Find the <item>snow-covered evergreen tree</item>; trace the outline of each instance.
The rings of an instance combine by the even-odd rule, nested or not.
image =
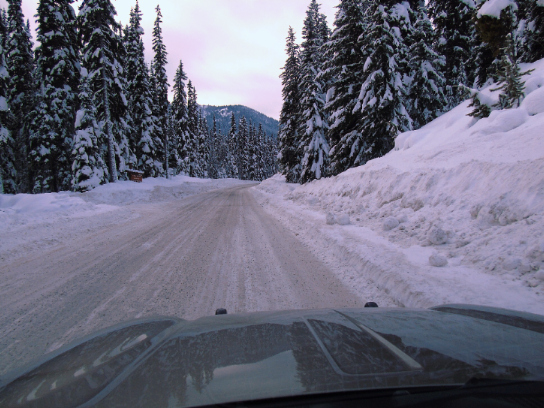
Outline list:
[[[70,4],[72,0],[40,0],[38,8],[38,40],[40,44],[36,50],[36,77],[40,84],[37,108],[33,115],[33,119],[30,143],[31,147],[30,158],[33,162],[34,178],[33,193],[40,193],[71,189],[72,171],[71,155],[77,100],[80,67],[77,43],[77,32],[75,12]]]
[[[353,145],[353,141],[361,139],[360,123],[363,118],[358,97],[364,74],[364,66],[365,58],[360,38],[364,38],[367,34],[365,7],[367,3],[362,4],[359,0],[341,0],[338,9],[334,23],[335,27],[330,39],[324,46],[325,58],[324,75],[329,78],[333,78],[332,85],[327,94],[327,101],[325,108],[329,116],[329,138],[331,149],[329,154],[331,162],[331,174],[337,174],[350,167],[353,160],[348,158],[352,155],[348,146]]]
[[[255,168],[255,181],[262,181],[267,178],[266,175],[266,161],[267,147],[265,141],[266,136],[261,123],[259,123],[258,128],[256,134],[256,141],[255,160],[254,164]]]
[[[256,158],[257,140],[256,129],[253,123],[249,121],[248,127],[248,131],[247,142],[245,145],[245,150],[244,154],[245,158],[245,172],[247,180],[256,180]]]
[[[467,115],[477,118],[482,118],[489,117],[492,108],[480,100],[480,93],[477,91],[470,90],[469,94],[472,96],[472,100],[468,107],[472,107],[475,109]]]
[[[325,99],[323,79],[317,76],[322,69],[322,44],[327,40],[324,36],[319,6],[316,0],[312,0],[306,14],[303,29],[303,40],[300,60],[302,80],[300,85],[301,91],[301,106],[302,110],[301,125],[301,137],[299,149],[303,154],[301,165],[301,174],[300,181],[303,183],[329,175],[329,144],[325,134],[328,126],[324,111]]]
[[[181,161],[178,152],[178,140],[174,136],[174,123],[172,113],[172,108],[171,104],[168,104],[167,114],[166,129],[165,150],[165,154],[167,155],[165,160],[167,165],[166,170],[167,177],[168,179],[172,174],[176,176],[177,172],[178,166]]]
[[[436,51],[446,59],[444,75],[446,80],[446,96],[449,102],[449,107],[457,106],[464,98],[465,92],[459,87],[460,83],[471,87],[475,80],[477,66],[474,61],[474,57],[476,50],[476,33],[473,21],[475,2],[471,0],[457,0],[453,1],[435,0],[428,0],[429,14],[433,21],[437,33]]]
[[[282,88],[283,103],[280,115],[279,128],[279,150],[278,159],[281,171],[285,175],[288,182],[298,182],[300,178],[300,165],[301,153],[299,149],[300,141],[299,131],[301,121],[300,96],[300,86],[301,76],[299,56],[299,47],[296,43],[295,35],[293,29],[289,26],[286,49],[287,59],[281,75],[283,90]],[[242,172],[242,168],[237,166],[240,173],[239,178],[241,178]]]
[[[239,147],[238,160],[238,164],[240,176],[240,180],[247,180],[248,178],[249,169],[250,161],[249,152],[247,148],[249,141],[249,126],[246,119],[243,115],[239,120],[238,133]]]
[[[227,140],[225,136],[221,131],[220,127],[216,123],[216,128],[214,140],[214,145],[215,159],[217,163],[217,168],[216,170],[217,178],[227,178],[227,159],[228,151]]]
[[[227,177],[237,178],[241,179],[240,169],[238,166],[239,150],[240,150],[237,127],[235,118],[234,113],[231,113],[231,124],[229,132],[227,137],[228,141],[227,171]]]
[[[514,107],[519,107],[524,96],[525,83],[522,79],[522,76],[526,75],[534,70],[523,72],[522,73],[517,62],[514,49],[514,41],[511,35],[508,35],[506,39],[506,43],[503,48],[500,68],[498,74],[498,83],[500,86],[491,91],[501,90],[498,103],[493,106],[502,109],[508,109]]]
[[[181,172],[188,173],[187,159],[188,157],[188,148],[187,144],[189,136],[188,133],[188,117],[187,100],[186,83],[187,77],[183,69],[183,63],[180,61],[174,80],[173,87],[173,99],[171,104],[173,133],[172,142],[173,148],[176,149],[179,162],[177,165],[177,172]]]
[[[410,73],[409,60],[410,59],[409,50],[415,41],[416,29],[415,25],[418,19],[418,4],[421,0],[400,1],[389,1],[390,8],[389,11],[391,25],[395,27],[399,32],[399,36],[402,40],[402,46],[399,50],[402,54],[396,56],[397,64],[397,69],[401,74],[405,82],[409,82]]]
[[[9,129],[10,119],[10,112],[7,100],[8,92],[9,74],[6,65],[6,59],[7,25],[7,17],[4,9],[0,9],[0,193],[13,194],[17,192],[17,185],[16,180],[17,178],[14,151],[13,153],[14,143]]]
[[[85,69],[82,72],[79,96],[80,108],[77,112],[75,122],[75,132],[73,140],[72,161],[72,173],[71,190],[79,192],[85,192],[107,182],[107,167],[101,154],[98,142],[102,139],[100,127],[96,119],[97,115],[90,89],[89,78]]]
[[[203,117],[201,109],[198,109],[198,125],[197,132],[198,148],[197,159],[196,176],[202,178],[208,178],[208,166],[210,150],[209,137],[209,130],[207,125],[207,121]]]
[[[34,65],[31,36],[28,27],[24,22],[24,18],[21,7],[21,0],[8,0],[8,17],[6,51],[6,65],[8,70],[7,101],[10,111],[10,131],[13,142],[13,150],[15,165],[17,192],[26,192],[30,190],[32,177],[28,164],[28,157],[30,149],[30,117],[35,107],[35,94],[36,88],[33,75]]]
[[[155,111],[154,113],[157,118],[158,124],[155,130],[158,137],[165,143],[167,135],[166,130],[167,125],[168,101],[168,80],[166,72],[167,56],[166,48],[163,42],[161,25],[162,21],[162,15],[159,5],[156,9],[157,16],[154,24],[153,37],[153,44],[154,58],[152,63],[155,81],[155,101],[154,105]],[[161,157],[165,157],[164,153]]]
[[[484,61],[481,57],[477,60],[480,65],[478,68],[479,77],[478,82],[479,87],[484,85],[483,78],[497,80],[498,72],[500,68],[504,47],[507,41],[507,37],[516,31],[517,23],[517,5],[513,2],[509,2],[495,3],[491,9],[486,7],[488,0],[484,0],[478,5],[475,20],[478,37],[481,41],[478,51],[487,57]],[[482,65],[486,64],[485,73]],[[501,6],[500,10],[495,6]]]
[[[407,54],[405,41],[400,34],[398,14],[394,4],[390,9],[380,2],[376,1],[371,3],[367,12],[369,17],[367,31],[363,39],[362,48],[367,50],[368,54],[364,66],[363,81],[355,110],[360,110],[362,118],[358,125],[357,131],[342,138],[339,143],[335,145],[333,157],[336,171],[342,171],[365,163],[374,158],[382,156],[393,148],[395,137],[400,133],[411,129],[412,124],[407,109],[407,91],[403,79],[402,70],[397,60]]]
[[[111,183],[118,179],[118,171],[124,171],[128,143],[121,120],[125,117],[125,112],[127,103],[123,83],[123,69],[124,47],[119,33],[121,28],[115,19],[116,12],[110,0],[84,0],[80,6],[78,18],[82,43],[82,65],[88,70],[89,85],[97,111],[97,119],[101,128],[101,137],[98,143],[99,149],[108,167],[108,177]]]
[[[207,170],[208,178],[215,179],[219,178],[219,169],[220,165],[219,160],[219,149],[218,151],[219,143],[219,136],[215,115],[213,115],[213,125],[210,133],[208,139],[208,152],[209,150]]]
[[[144,59],[144,46],[142,38],[144,32],[141,26],[142,14],[137,1],[135,7],[131,9],[129,25],[125,28],[124,39],[126,54],[124,69],[125,77],[127,81],[127,106],[131,121],[132,132],[129,138],[130,149],[135,153],[137,160],[137,168],[143,171],[145,177],[156,177],[164,173],[163,165],[160,160],[162,148],[162,142],[156,133],[156,118],[153,114],[153,95],[149,75],[149,71]]]
[[[528,62],[534,62],[540,59],[544,58],[544,3],[542,0],[534,1],[535,0],[529,2],[527,9],[526,23],[524,35],[525,39],[525,44],[522,57],[523,61]]]
[[[189,79],[187,87],[188,91],[187,90],[188,97],[187,108],[188,128],[186,145],[187,147],[186,167],[188,175],[192,177],[196,177],[200,174],[198,154],[199,150],[199,141],[198,137],[199,129],[199,117],[196,90]]]
[[[437,117],[447,107],[447,100],[443,91],[446,82],[443,73],[445,61],[434,49],[434,34],[433,29],[424,3],[418,6],[410,47],[408,53],[408,66],[410,79],[409,90],[409,114],[413,121],[413,128],[418,129]]]

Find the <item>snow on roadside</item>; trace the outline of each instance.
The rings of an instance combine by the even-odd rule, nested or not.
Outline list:
[[[479,120],[466,116],[470,111],[467,101],[419,130],[397,136],[395,150],[385,156],[331,178],[315,181],[302,186],[287,184],[282,176],[275,176],[254,189],[260,202],[317,252],[339,264],[338,275],[353,286],[371,280],[406,306],[425,306],[455,302],[487,304],[544,314],[544,138],[542,132],[544,124],[544,59],[534,64],[524,64],[523,70],[536,68],[527,78],[527,97],[519,109],[492,112],[489,118]]]
[[[2,238],[0,242],[0,261],[10,260],[24,255],[29,251],[46,248],[72,238],[80,233],[90,233],[106,226],[123,222],[139,216],[137,209],[126,210],[128,205],[135,204],[155,203],[178,199],[191,195],[240,184],[239,180],[229,179],[219,180],[201,179],[180,175],[170,179],[160,178],[148,178],[139,183],[124,181],[103,185],[89,192],[83,193],[64,192],[32,195],[28,194],[6,195],[0,193],[0,230]]]

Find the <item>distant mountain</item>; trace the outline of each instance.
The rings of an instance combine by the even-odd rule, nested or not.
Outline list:
[[[226,135],[230,130],[230,121],[231,115],[233,112],[237,122],[237,125],[242,115],[250,122],[257,126],[261,123],[265,132],[276,139],[279,131],[279,122],[253,109],[240,105],[216,106],[206,105],[202,105],[203,114],[207,120],[209,128],[211,129],[213,125],[213,115],[215,114],[217,124],[222,134]]]

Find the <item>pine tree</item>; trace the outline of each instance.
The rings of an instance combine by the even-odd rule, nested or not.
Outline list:
[[[476,93],[469,89],[471,91],[470,94],[472,94],[472,102],[467,107],[474,107],[474,110],[466,115],[471,117],[480,118],[484,118],[488,117],[491,113],[491,107],[484,103],[480,99],[480,93],[476,91]]]
[[[142,38],[144,32],[141,26],[142,14],[137,1],[135,7],[131,9],[129,25],[125,29],[123,41],[125,46],[126,54],[124,70],[127,81],[127,107],[131,120],[132,133],[129,137],[129,147],[135,153],[137,160],[137,168],[143,171],[145,177],[159,177],[163,172],[163,166],[159,159],[162,146],[162,142],[155,132],[156,119],[153,115],[153,97],[148,68],[144,58],[144,46]]]
[[[235,118],[234,113],[231,113],[231,124],[230,129],[228,135],[228,145],[227,168],[227,176],[234,178],[241,178],[240,170],[238,166],[239,150],[239,143],[237,127]]]
[[[153,64],[153,69],[155,80],[155,115],[158,121],[158,125],[156,129],[157,134],[160,139],[165,145],[167,136],[166,134],[168,103],[168,81],[166,73],[167,55],[166,48],[163,42],[161,25],[162,21],[162,14],[159,6],[156,7],[157,16],[154,24],[153,37],[153,47],[154,55]],[[166,161],[166,171],[168,168],[168,161]],[[167,152],[162,157],[167,157]]]
[[[354,160],[349,159],[351,153],[345,150],[353,144],[353,140],[360,140],[362,136],[359,127],[363,116],[358,99],[358,93],[361,88],[365,58],[360,39],[365,37],[367,28],[366,5],[357,0],[341,0],[337,12],[333,32],[330,39],[324,46],[325,56],[324,75],[329,78],[334,78],[331,87],[327,93],[327,102],[324,108],[329,116],[329,130],[331,170],[331,174],[337,174],[350,167]]]
[[[93,96],[93,102],[97,110],[97,119],[101,128],[101,137],[98,143],[101,154],[108,166],[108,177],[110,182],[118,181],[118,171],[124,171],[125,159],[122,154],[128,142],[123,139],[127,136],[123,133],[114,134],[120,130],[118,124],[125,115],[126,105],[126,98],[122,81],[123,73],[122,62],[124,55],[124,48],[119,33],[120,27],[115,18],[116,12],[110,0],[84,0],[80,6],[78,17],[81,37],[83,43],[82,52],[82,65],[88,70],[90,91]]]
[[[526,62],[534,62],[540,59],[544,58],[544,3],[541,1],[532,1],[527,8],[527,21],[524,34],[525,40],[525,44],[522,56],[522,60]]]
[[[15,168],[17,192],[28,192],[31,185],[32,175],[28,165],[28,157],[30,149],[30,129],[29,124],[31,115],[35,107],[35,83],[33,75],[34,65],[31,37],[28,27],[24,22],[24,18],[21,8],[21,0],[8,0],[8,20],[6,50],[6,65],[8,70],[9,80],[7,91],[7,101],[10,111],[10,131],[13,142],[13,151],[15,162]]]
[[[445,62],[444,58],[438,55],[433,46],[433,29],[424,4],[419,4],[415,25],[411,40],[412,44],[408,52],[409,57],[408,66],[410,79],[409,94],[409,114],[413,121],[413,128],[418,129],[437,117],[447,107],[447,100],[443,91],[445,80],[443,73]]]
[[[172,112],[172,107],[169,102],[167,111],[166,130],[166,139],[165,154],[167,154],[166,160],[167,166],[167,178],[169,178],[171,174],[176,175],[178,167],[181,161],[178,152],[178,141],[174,134],[174,124]]]
[[[238,151],[238,166],[240,175],[239,179],[244,180],[248,180],[249,172],[250,159],[249,154],[247,147],[249,142],[249,127],[246,119],[243,115],[239,120],[238,133],[238,138],[239,142]]]
[[[222,133],[220,128],[216,123],[214,132],[211,132],[215,135],[213,139],[214,141],[214,150],[216,165],[216,172],[217,178],[227,178],[227,158],[228,150],[227,141],[225,137]]]
[[[198,142],[197,165],[197,169],[196,173],[197,177],[204,178],[208,178],[208,166],[210,150],[209,137],[209,130],[207,124],[207,122],[204,118],[201,109],[198,109],[198,119],[197,138]]]
[[[525,83],[521,78],[534,70],[530,70],[525,72],[521,72],[515,56],[514,46],[514,42],[511,35],[508,35],[506,39],[506,43],[502,51],[501,65],[498,74],[498,83],[500,86],[494,89],[490,89],[493,91],[501,90],[498,103],[493,106],[502,109],[508,109],[514,107],[519,107],[524,96]]]
[[[435,48],[438,54],[444,56],[446,60],[444,75],[446,80],[446,95],[448,99],[450,108],[457,106],[463,100],[465,93],[458,84],[470,86],[474,83],[477,65],[473,62],[477,44],[475,27],[472,20],[474,12],[474,1],[458,1],[428,0],[429,13],[436,30],[437,39]]]
[[[197,173],[199,173],[198,165],[199,163],[198,157],[199,147],[199,141],[198,137],[199,127],[198,108],[196,91],[191,82],[190,79],[187,85],[188,89],[187,116],[188,120],[188,132],[187,136],[188,138],[186,143],[187,149],[186,167],[188,170],[188,175],[191,177],[198,177]]]
[[[478,82],[479,87],[485,84],[483,80],[485,76],[486,80],[492,79],[496,82],[502,59],[504,47],[507,41],[507,36],[511,34],[515,31],[517,24],[517,18],[516,13],[517,5],[511,4],[502,10],[498,19],[496,15],[488,15],[482,14],[482,8],[487,1],[483,1],[479,4],[475,19],[475,26],[477,30],[478,37],[482,42],[479,47],[479,53],[485,57],[487,65],[484,73],[484,67],[479,67],[478,71],[479,75]],[[481,58],[477,61],[482,64]]]
[[[90,89],[90,81],[88,76],[86,70],[82,70],[81,82],[79,95],[80,109],[76,115],[72,155],[72,171],[71,190],[79,192],[85,192],[107,182],[107,167],[100,152],[98,142],[102,139],[100,127],[96,119],[97,115]]]
[[[269,162],[269,171],[267,177],[270,177],[277,173],[279,169],[277,158],[278,152],[278,141],[276,137],[268,136],[269,154],[268,158]]]
[[[418,10],[420,0],[401,1],[390,0],[388,5],[390,6],[388,13],[389,15],[390,24],[398,29],[399,35],[403,46],[398,49],[402,54],[396,55],[397,71],[400,72],[404,82],[409,82],[411,70],[409,64],[410,57],[409,50],[416,40],[417,34],[415,24],[417,23],[419,15]]]
[[[490,15],[482,14],[482,8],[488,1],[482,1],[479,5],[476,20],[476,27],[483,41],[491,47],[494,57],[500,57],[508,36],[513,32],[517,22],[515,11],[517,9],[517,5],[510,3],[510,5],[502,10],[498,19],[495,15]]]
[[[13,194],[17,192],[17,179],[15,157],[13,150],[14,146],[14,142],[9,129],[10,125],[10,112],[7,100],[8,92],[9,74],[6,65],[6,46],[8,33],[7,28],[7,17],[4,9],[0,9],[0,194],[4,193]]]
[[[122,39],[122,33],[121,26],[118,26],[118,30],[117,34],[119,39],[120,51],[118,55],[120,67],[120,74],[116,79],[117,84],[121,90],[124,98],[121,99],[122,105],[118,120],[112,122],[112,129],[116,142],[117,140],[116,153],[117,167],[119,171],[119,176],[124,180],[128,179],[127,169],[132,168],[137,164],[137,159],[131,147],[129,139],[134,132],[133,127],[133,121],[127,106],[126,90],[128,87],[128,80],[123,68],[126,62],[126,51]]]
[[[293,29],[289,27],[286,49],[288,57],[281,75],[283,90],[282,89],[283,102],[279,124],[279,160],[281,171],[286,177],[287,182],[298,182],[300,178],[300,166],[301,152],[299,151],[300,139],[299,130],[301,121],[300,100],[300,83],[301,77],[299,55],[299,47],[296,43],[295,36]],[[239,178],[242,178],[243,169],[238,165],[239,174]]]
[[[38,8],[38,40],[40,45],[36,50],[36,77],[41,84],[37,109],[33,116],[30,157],[34,167],[34,180],[33,193],[39,193],[71,189],[71,155],[77,99],[80,67],[77,43],[76,18],[69,0],[40,0]]]
[[[407,52],[400,28],[403,23],[398,17],[404,15],[398,11],[396,3],[389,8],[376,1],[372,1],[365,13],[365,18],[361,17],[360,28],[366,33],[358,37],[357,48],[363,51],[358,55],[365,60],[353,61],[353,72],[350,79],[351,88],[338,93],[341,81],[337,79],[334,90],[337,96],[328,104],[329,108],[336,108],[337,113],[332,113],[331,120],[337,120],[331,127],[331,140],[333,144],[331,151],[331,166],[335,174],[365,163],[388,152],[393,146],[394,139],[398,133],[411,128],[411,121],[406,108],[407,98],[403,75],[404,68],[401,63]],[[355,96],[356,81],[363,81],[362,85],[356,88],[360,90],[359,97]],[[345,75],[341,70],[339,79]],[[358,76],[352,75],[360,70]],[[339,12],[337,19],[343,15]],[[339,133],[336,129],[343,130]]]
[[[187,96],[186,89],[185,91],[187,77],[183,69],[183,63],[180,61],[174,80],[173,89],[174,94],[172,104],[173,138],[172,143],[177,152],[180,161],[177,164],[177,171],[180,172],[188,173],[187,160],[188,156],[187,145],[189,136],[188,133],[188,119]]]
[[[258,128],[256,135],[256,144],[257,146],[255,154],[255,181],[262,181],[267,178],[266,173],[266,156],[267,152],[266,137],[261,123],[259,123]]]
[[[321,17],[316,0],[312,0],[306,14],[303,30],[303,39],[301,57],[301,72],[302,76],[301,85],[302,128],[300,132],[302,136],[299,149],[303,154],[301,166],[301,184],[328,175],[329,155],[329,144],[325,132],[328,126],[324,113],[325,96],[323,88],[324,84],[318,75],[322,68],[323,57],[320,50],[324,41],[321,24]]]
[[[213,126],[208,139],[208,152],[209,150],[208,163],[207,168],[208,178],[215,179],[219,178],[219,173],[218,148],[219,144],[218,137],[219,137],[216,118],[213,114]]]
[[[492,79],[493,73],[493,64],[495,60],[492,50],[489,45],[484,42],[483,41],[478,31],[476,29],[474,52],[473,50],[475,64],[474,71],[475,78],[473,86],[481,88],[485,86]]]
[[[403,81],[402,69],[399,65],[397,59],[407,54],[406,45],[399,33],[396,12],[378,2],[372,2],[368,10],[369,22],[366,34],[363,38],[362,47],[368,50],[368,56],[365,62],[363,77],[364,81],[360,89],[359,100],[354,110],[359,110],[363,116],[356,133],[345,136],[334,148],[333,158],[336,171],[341,171],[363,164],[372,159],[383,156],[393,148],[395,137],[400,133],[411,129],[411,119],[407,111],[407,91]]]
[[[249,122],[248,127],[247,142],[245,145],[245,171],[247,180],[256,180],[256,176],[255,172],[256,168],[256,151],[257,147],[256,134],[256,129],[252,122]]]

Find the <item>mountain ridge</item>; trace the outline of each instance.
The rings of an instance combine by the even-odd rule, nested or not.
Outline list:
[[[220,106],[208,105],[201,105],[203,115],[206,119],[210,130],[213,126],[213,116],[215,115],[217,125],[222,134],[225,135],[230,131],[230,126],[231,114],[234,113],[237,125],[241,117],[244,116],[248,122],[252,123],[256,126],[262,124],[264,132],[268,135],[276,139],[279,131],[279,121],[269,117],[262,113],[243,105],[224,105]]]

